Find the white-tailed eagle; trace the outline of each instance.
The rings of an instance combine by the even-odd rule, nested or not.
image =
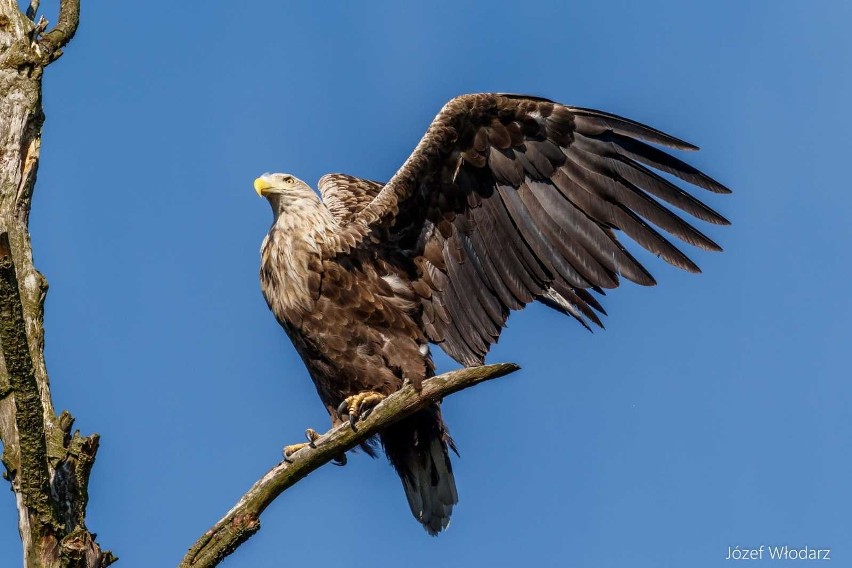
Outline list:
[[[261,248],[261,286],[269,306],[302,357],[334,424],[356,419],[408,381],[417,387],[435,372],[428,346],[437,344],[456,361],[467,366],[480,365],[511,312],[537,300],[572,317],[587,327],[601,324],[598,314],[605,312],[594,295],[618,286],[621,277],[642,285],[655,285],[653,277],[618,240],[623,234],[675,266],[696,273],[700,269],[661,233],[666,233],[701,249],[717,251],[721,247],[671,210],[676,209],[712,224],[728,224],[725,218],[657,172],[664,172],[709,192],[730,193],[727,188],[657,146],[694,151],[697,147],[637,122],[600,111],[566,106],[537,97],[497,94],[476,94],[457,97],[443,107],[410,157],[387,184],[340,174],[325,175],[319,182],[320,199],[306,183],[288,174],[266,174],[254,181],[255,190],[270,202],[275,220]],[[379,435],[385,452],[401,478],[412,513],[432,535],[446,527],[458,497],[447,450],[454,447],[436,405],[397,423]]]

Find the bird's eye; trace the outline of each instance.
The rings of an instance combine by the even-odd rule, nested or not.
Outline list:
[[[294,178],[290,176],[288,176],[284,178],[284,182],[288,184],[288,185],[292,185],[294,182]]]

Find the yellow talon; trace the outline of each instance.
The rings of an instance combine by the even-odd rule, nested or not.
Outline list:
[[[294,454],[303,448],[309,445],[311,443],[300,443],[296,444],[290,445],[284,447],[283,452],[284,457],[286,461],[290,461],[289,458]]]
[[[365,418],[372,410],[377,405],[386,398],[384,394],[374,391],[364,391],[348,397],[340,404],[337,410],[339,415],[344,416],[348,416],[350,424],[354,426],[355,422],[360,419]]]
[[[289,445],[283,448],[283,453],[285,461],[290,462],[290,456],[307,446],[314,448],[316,447],[314,443],[321,435],[314,430],[309,428],[304,432],[308,442]]]
[[[316,448],[314,442],[322,436],[311,428],[305,430],[305,435],[308,440],[308,442],[294,444],[283,447],[284,462],[293,463],[290,457],[297,452],[306,447]],[[332,459],[334,465],[342,466],[347,463],[347,459],[344,453]]]

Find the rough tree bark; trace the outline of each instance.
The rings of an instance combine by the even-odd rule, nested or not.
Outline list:
[[[86,436],[71,432],[73,417],[66,411],[57,416],[53,407],[43,353],[44,341],[43,308],[48,283],[33,265],[28,219],[39,160],[43,115],[42,102],[42,76],[46,67],[61,56],[63,48],[75,34],[79,21],[79,0],[61,0],[57,24],[48,32],[44,17],[35,22],[40,0],[31,0],[25,15],[15,0],[0,0],[0,347],[0,438],[3,444],[4,476],[10,483],[16,498],[25,567],[104,568],[116,559],[109,551],[102,551],[85,524],[88,480],[98,446],[98,435]]]
[[[229,512],[191,546],[178,568],[213,568],[260,529],[260,514],[284,491],[312,472],[395,422],[428,405],[454,393],[492,379],[504,376],[518,370],[518,365],[504,363],[461,369],[425,380],[419,393],[409,384],[380,403],[354,429],[346,424],[333,429],[273,468],[254,484]]]

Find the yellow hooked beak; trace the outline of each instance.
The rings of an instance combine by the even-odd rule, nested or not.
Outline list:
[[[259,197],[262,197],[264,191],[270,189],[272,186],[266,178],[260,177],[254,180],[254,188]]]

